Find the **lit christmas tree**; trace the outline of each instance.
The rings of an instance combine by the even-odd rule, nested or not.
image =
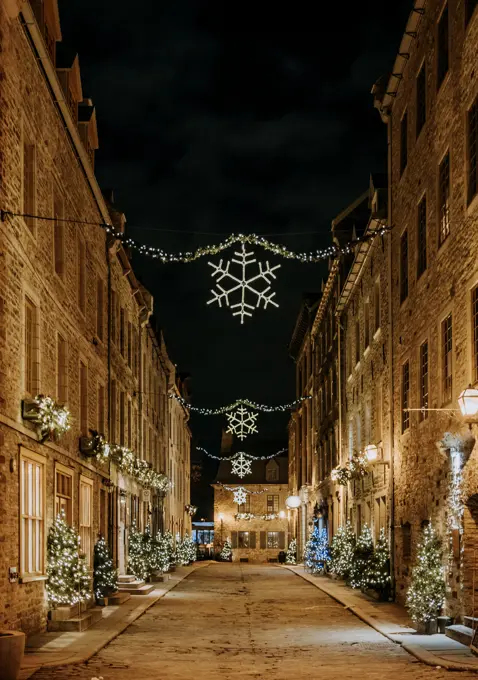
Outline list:
[[[330,563],[330,554],[328,542],[328,538],[326,529],[319,530],[318,525],[315,524],[313,531],[305,547],[304,554],[304,565],[314,573],[324,573],[327,569]]]
[[[225,542],[219,556],[222,561],[231,561],[232,557],[232,551],[231,542],[229,538],[226,538]]]
[[[296,564],[297,547],[297,543],[296,538],[292,539],[289,545],[286,556],[286,563],[289,564]]]
[[[369,567],[365,575],[366,587],[375,589],[381,593],[383,597],[389,595],[391,580],[390,571],[390,552],[388,539],[383,528],[382,528],[370,562]]]
[[[113,565],[113,562],[110,555],[108,547],[104,538],[100,535],[94,549],[94,570],[93,581],[94,593],[97,600],[101,599],[110,595],[117,591],[117,572]]]
[[[90,599],[90,589],[91,585],[85,556],[79,553],[80,538],[76,531],[66,523],[63,512],[56,519],[49,531],[47,543],[47,582],[46,587],[50,606],[55,607],[62,605],[71,605]]]
[[[367,575],[371,562],[373,554],[373,540],[370,528],[366,525],[364,525],[356,543],[355,548],[352,567],[349,579],[349,584],[354,588],[367,588]]]
[[[151,531],[151,526],[147,524],[145,531],[142,535],[142,543],[143,557],[145,562],[145,566],[147,571],[147,577],[148,579],[156,569],[155,561],[156,559],[156,548],[154,540]]]
[[[145,580],[149,575],[149,569],[147,561],[145,557],[144,543],[143,534],[137,530],[135,521],[133,523],[129,534],[128,551],[128,572],[134,575],[139,580]]]
[[[422,536],[417,548],[417,562],[412,571],[411,584],[408,591],[406,605],[413,621],[423,623],[437,618],[443,606],[445,598],[445,585],[442,561],[442,542],[429,523],[423,530]]]
[[[356,538],[349,521],[343,526],[339,527],[332,540],[331,549],[331,564],[330,568],[331,572],[342,578],[347,580],[352,569]]]
[[[170,566],[170,554],[168,542],[159,532],[153,542],[153,549],[152,570],[163,573],[167,572]]]
[[[188,546],[186,540],[181,538],[179,532],[176,536],[176,552],[177,564],[182,566],[186,566],[189,562],[189,553]]]
[[[169,530],[163,534],[162,539],[163,544],[168,555],[168,560],[171,567],[177,564],[176,549],[175,551],[174,539],[172,534]]]
[[[183,541],[183,548],[185,557],[189,561],[186,563],[190,564],[196,561],[197,557],[197,545],[189,535],[186,531]]]

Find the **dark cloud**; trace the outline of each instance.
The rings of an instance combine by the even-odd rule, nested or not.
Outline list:
[[[102,186],[114,187],[117,204],[127,213],[129,233],[138,240],[176,250],[193,249],[235,231],[279,234],[272,237],[297,251],[329,245],[330,220],[367,188],[370,171],[384,170],[386,160],[385,129],[373,107],[369,90],[376,79],[391,68],[412,1],[365,0],[359,3],[293,3],[283,15],[277,5],[240,5],[240,13],[227,17],[225,3],[188,0],[137,0],[133,5],[125,0],[108,0],[75,2],[59,0],[64,40],[79,50],[85,92],[95,100],[99,124],[100,146],[96,168]],[[196,403],[214,406],[244,395],[263,402],[289,401],[294,395],[294,374],[287,348],[303,290],[318,290],[327,267],[283,262],[275,286],[280,308],[261,313],[241,327],[228,311],[205,305],[212,285],[208,263],[163,266],[135,258],[135,268],[154,295],[171,356],[181,369],[191,371]],[[217,446],[222,419],[193,418],[194,433],[209,447]],[[260,417],[263,436],[285,436],[286,415]]]

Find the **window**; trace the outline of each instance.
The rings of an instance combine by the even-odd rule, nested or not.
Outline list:
[[[29,395],[34,396],[39,393],[39,333],[38,310],[34,303],[29,298],[25,298],[25,334],[24,343],[25,365],[25,390]]]
[[[84,315],[86,312],[86,248],[83,240],[79,238],[78,245],[78,302],[80,310]]]
[[[400,124],[400,175],[402,175],[407,165],[408,155],[408,141],[407,137],[408,133],[408,115],[406,111],[405,111]]]
[[[382,384],[380,380],[376,382],[375,391],[375,407],[374,411],[375,423],[375,438],[376,442],[382,441]]]
[[[63,513],[66,521],[70,526],[72,523],[72,488],[73,474],[71,470],[59,464],[56,464],[55,469],[55,517]]]
[[[250,511],[250,494],[246,494],[246,502],[240,505],[238,505],[238,512],[241,513],[249,513]]]
[[[279,496],[277,495],[267,495],[267,514],[271,514],[278,513],[279,511]]]
[[[410,406],[410,402],[409,398],[410,392],[410,379],[409,362],[407,361],[402,367],[402,388],[401,392],[402,400],[402,433],[408,429],[410,425],[410,413],[408,410]]]
[[[119,346],[121,355],[125,357],[125,336],[124,329],[125,321],[125,313],[123,308],[120,309],[119,336]]]
[[[478,285],[472,291],[472,344],[473,366],[473,381],[476,382],[478,381]]]
[[[45,458],[21,448],[20,463],[21,522],[20,527],[20,572],[22,576],[29,576],[40,575],[44,573],[44,531],[45,501],[44,495],[45,475]]]
[[[375,541],[379,540],[381,529],[387,530],[386,511],[387,507],[386,502],[386,498],[387,497],[383,496],[375,499],[375,510],[374,525]]]
[[[355,323],[355,362],[357,365],[360,361],[361,354],[360,343],[360,323],[358,319]]]
[[[416,136],[418,137],[426,121],[426,67],[424,62],[419,72],[416,81]]]
[[[117,384],[115,378],[111,382],[111,395],[110,393],[111,401],[111,423],[110,440],[112,443],[116,443],[116,432],[117,410]]]
[[[442,395],[443,403],[447,403],[451,401],[452,397],[452,324],[452,316],[450,313],[442,322],[441,337],[442,335]]]
[[[116,311],[116,305],[117,295],[115,291],[111,289],[111,339],[113,343],[116,343],[117,324]]]
[[[438,25],[438,34],[437,38],[438,46],[437,81],[437,89],[439,89],[444,80],[449,68],[449,26],[448,5],[446,4],[439,20]]]
[[[103,384],[98,384],[98,410],[97,431],[102,434],[105,434],[105,388]]]
[[[405,230],[402,235],[400,241],[400,302],[403,303],[407,299],[408,295],[408,232],[409,231]]]
[[[127,418],[127,425],[128,429],[127,434],[127,444],[129,449],[133,448],[132,447],[132,407],[131,400],[128,399]]]
[[[427,267],[427,219],[426,196],[424,196],[418,204],[417,225],[417,279],[423,274]]]
[[[129,320],[128,323],[127,344],[127,362],[129,367],[131,368],[132,366],[132,324]]]
[[[104,337],[104,287],[102,279],[98,277],[97,280],[97,300],[96,329],[97,337],[102,341]]]
[[[245,531],[239,531],[238,534],[238,547],[241,548],[248,548],[249,546],[249,532]]]
[[[449,152],[447,152],[440,164],[439,169],[439,246],[446,240],[450,232],[450,159]]]
[[[267,548],[270,549],[274,549],[279,548],[279,532],[277,531],[268,531],[267,534]]]
[[[79,514],[79,530],[81,550],[84,552],[88,566],[91,566],[92,540],[92,513],[93,481],[88,478],[80,476],[80,491]]]
[[[368,299],[364,303],[364,343],[365,349],[369,347],[370,343],[370,303]]]
[[[119,397],[119,435],[120,445],[123,446],[125,445],[125,392],[121,390]]]
[[[467,26],[478,4],[478,0],[465,0],[465,26]]]
[[[58,333],[57,340],[57,393],[58,401],[63,404],[67,401],[67,344],[65,339]]]
[[[63,221],[64,215],[63,203],[60,198],[56,198],[54,202],[54,267],[56,274],[63,278],[65,267],[64,260],[65,256],[64,249],[64,232],[65,226]]]
[[[408,522],[402,525],[402,557],[406,559],[411,557],[411,526]]]
[[[478,189],[478,97],[474,102],[468,113],[467,140],[468,164],[468,202],[469,204],[476,194]]]
[[[266,470],[266,481],[278,481],[279,479],[279,471],[278,464],[274,461],[269,461],[271,462],[267,463]]]
[[[86,364],[80,361],[80,393],[79,406],[80,416],[79,420],[80,424],[80,430],[83,435],[87,435],[88,431],[88,385],[87,368]]]
[[[381,323],[381,311],[380,288],[380,280],[376,279],[374,286],[374,332],[378,331],[380,327]]]
[[[419,420],[422,421],[428,417],[428,411],[429,393],[428,347],[428,341],[422,343],[420,347],[419,366],[420,374],[419,381],[420,379],[419,390],[419,400],[420,408],[424,410],[419,412]]]
[[[24,143],[23,148],[23,214],[31,216],[35,214],[36,206],[36,147],[32,144]],[[34,217],[25,217],[24,220],[29,230],[33,233],[35,226],[35,221]]]

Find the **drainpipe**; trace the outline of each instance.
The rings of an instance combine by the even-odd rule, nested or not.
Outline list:
[[[386,237],[388,241],[387,255],[388,277],[388,323],[389,327],[388,340],[389,384],[389,446],[390,468],[389,491],[390,527],[389,543],[390,547],[390,566],[393,598],[395,598],[395,499],[394,462],[394,410],[393,406],[394,384],[394,348],[393,339],[394,331],[392,298],[393,294],[392,251],[392,233],[388,233]],[[392,116],[390,111],[386,118],[387,130],[388,160],[388,227],[393,228],[392,191]]]

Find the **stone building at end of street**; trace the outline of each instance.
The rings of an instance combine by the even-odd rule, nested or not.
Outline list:
[[[289,429],[290,492],[301,496],[302,504],[297,513],[297,538],[307,535],[314,517],[327,525],[330,540],[339,525],[349,521],[357,534],[365,524],[371,525],[375,539],[384,527],[391,545],[392,573],[396,601],[405,602],[422,529],[430,521],[442,540],[446,596],[444,613],[461,622],[466,615],[475,616],[478,528],[477,417],[468,422],[463,416],[459,399],[467,388],[478,389],[478,84],[478,6],[475,1],[453,2],[415,0],[390,76],[379,80],[373,87],[374,103],[388,129],[388,172],[385,178],[372,174],[369,193],[364,197],[365,221],[355,214],[352,235],[345,240],[362,239],[377,229],[380,235],[356,245],[352,252],[330,262],[328,279],[318,298],[303,303],[290,346],[297,370],[297,397],[313,397],[292,414]],[[327,367],[335,363],[337,380],[327,381]],[[332,331],[324,321],[328,304],[332,320]],[[334,433],[336,451],[326,443]],[[347,210],[352,217],[357,203]],[[328,355],[324,365],[324,344]]]
[[[269,460],[255,459],[251,461],[251,473],[240,477],[232,472],[231,461],[225,460],[220,462],[215,480],[212,485],[214,490],[214,530],[215,552],[220,552],[226,540],[230,540],[232,548],[232,560],[257,563],[277,562],[280,551],[286,551],[288,546],[290,514],[287,509],[285,502],[288,495],[288,464],[287,451]],[[221,456],[228,457],[244,448],[243,444],[233,446],[232,435],[223,434]],[[266,456],[285,448],[276,442],[271,442],[266,446],[248,448],[253,456]],[[246,501],[242,504],[235,503],[233,489],[243,487],[246,492]]]
[[[36,0],[30,3],[0,0],[2,35],[0,98],[2,105],[0,228],[0,483],[0,627],[22,630],[28,634],[44,630],[47,623],[47,536],[56,516],[63,511],[66,521],[77,529],[91,575],[93,567],[93,549],[99,533],[106,537],[120,575],[128,571],[128,535],[133,524],[143,530],[150,523],[153,532],[163,529],[181,533],[190,529],[189,505],[189,411],[172,396],[186,396],[185,387],[168,357],[163,337],[155,322],[153,298],[136,277],[121,237],[126,231],[126,218],[114,203],[112,192],[103,194],[94,175],[94,158],[98,143],[95,108],[91,100],[83,97],[78,58],[62,46],[57,0]],[[41,436],[37,422],[43,398],[52,399],[54,415],[69,413],[69,430]],[[116,450],[114,457],[103,448],[95,433]]]

